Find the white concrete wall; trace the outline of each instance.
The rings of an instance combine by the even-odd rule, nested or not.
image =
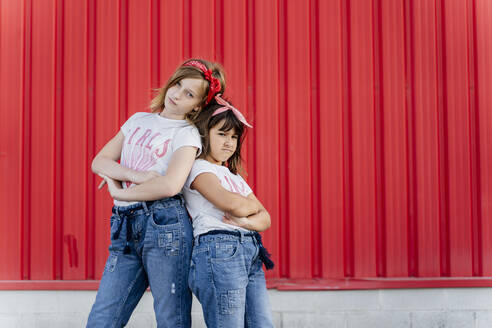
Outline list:
[[[444,288],[442,289],[412,289],[345,291],[306,291],[308,292],[270,290],[269,293],[276,326],[284,328],[291,327],[367,328],[492,328],[492,288]],[[0,328],[28,327],[71,328],[84,327],[89,312],[96,293],[95,291],[0,291]],[[133,314],[128,327],[156,327],[152,304],[152,296],[147,291]],[[195,301],[193,305],[193,327],[205,327],[199,303]]]

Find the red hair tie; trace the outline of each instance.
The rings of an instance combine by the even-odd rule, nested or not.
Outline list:
[[[184,64],[183,66],[192,66],[197,68],[201,70],[204,75],[206,80],[209,81],[209,90],[205,104],[206,105],[211,101],[215,94],[219,92],[221,88],[220,81],[212,75],[212,71],[209,69],[202,63],[198,61],[193,60]]]

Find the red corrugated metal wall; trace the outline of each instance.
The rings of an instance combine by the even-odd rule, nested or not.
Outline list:
[[[492,3],[488,0],[181,0],[79,0],[1,0],[0,5],[0,288],[96,288],[107,256],[110,197],[95,188],[99,180],[89,171],[92,157],[133,112],[147,110],[152,89],[161,85],[183,59],[197,56],[222,62],[228,74],[228,95],[256,126],[247,136],[247,178],[272,215],[273,225],[263,236],[278,266],[268,274],[270,286],[281,288],[373,288],[492,285],[492,263],[492,16]]]

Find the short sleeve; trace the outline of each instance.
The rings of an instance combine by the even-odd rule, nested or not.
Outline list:
[[[197,147],[198,151],[197,156],[199,156],[201,152],[202,145],[200,136],[198,131],[195,126],[190,125],[180,129],[173,138],[173,152],[180,148],[184,146],[190,146]]]
[[[131,131],[134,126],[135,122],[140,118],[144,116],[149,113],[142,112],[138,112],[133,115],[122,125],[120,129],[125,136]]]
[[[211,173],[217,176],[217,172],[213,166],[208,162],[204,160],[200,159],[195,161],[185,184],[185,186],[189,189],[191,189],[191,185],[197,176],[203,173]]]

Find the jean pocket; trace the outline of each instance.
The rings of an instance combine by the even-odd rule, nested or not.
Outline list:
[[[209,256],[210,260],[210,271],[212,280],[214,285],[217,289],[217,291],[223,291],[227,290],[245,288],[248,282],[247,264],[246,264],[243,252],[243,245],[237,240],[226,239],[228,240],[217,240],[211,243]]]
[[[180,243],[180,230],[165,230],[167,231],[162,231],[158,233],[157,238],[158,247],[164,250],[167,256],[175,256],[179,255]]]
[[[222,241],[215,243],[215,248],[214,246],[215,251],[212,255],[212,261],[218,262],[223,261],[231,260],[235,258],[239,252],[240,245],[238,241]]]
[[[170,207],[162,208],[158,208],[152,209],[151,221],[154,226],[159,227],[177,224],[179,220],[180,214],[178,209],[175,205]]]

